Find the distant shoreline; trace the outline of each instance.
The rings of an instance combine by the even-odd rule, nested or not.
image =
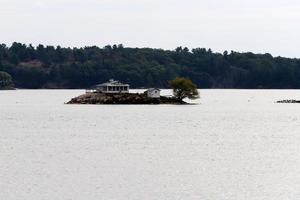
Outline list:
[[[249,52],[241,53],[233,51],[220,53],[214,52],[210,49],[202,48],[189,49],[185,47],[178,47],[173,50],[168,50],[149,48],[135,48],[125,47],[121,44],[117,45],[108,45],[104,47],[93,46],[80,48],[65,48],[58,46],[49,46],[39,45],[35,47],[21,43],[14,42],[10,47],[4,44],[0,45],[0,55],[6,55],[1,57],[0,71],[8,73],[11,77],[16,87],[30,89],[72,89],[87,88],[100,82],[103,82],[111,78],[117,79],[124,83],[130,83],[131,86],[136,88],[147,87],[167,88],[169,85],[169,81],[178,76],[188,78],[201,88],[211,89],[296,89],[300,88],[300,59],[287,58],[281,57],[274,57],[270,54],[257,54]]]

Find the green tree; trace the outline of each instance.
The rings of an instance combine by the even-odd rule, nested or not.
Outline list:
[[[13,83],[12,78],[8,73],[4,72],[1,72],[0,70],[0,89],[12,89],[13,87]]]
[[[197,86],[189,79],[181,77],[178,77],[171,81],[170,80],[170,85],[173,90],[174,97],[179,100],[182,101],[184,98],[195,99],[199,98],[199,94],[197,88]]]

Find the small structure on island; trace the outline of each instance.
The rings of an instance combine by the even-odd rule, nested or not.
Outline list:
[[[93,87],[94,92],[101,93],[129,93],[129,89],[130,85],[128,84],[124,84],[116,80],[112,79],[109,80],[109,81],[105,83],[99,84]]]
[[[148,98],[150,98],[159,99],[160,97],[160,92],[161,90],[157,88],[150,88],[147,90],[147,94]]]

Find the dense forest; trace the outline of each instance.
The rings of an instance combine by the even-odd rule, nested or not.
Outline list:
[[[168,82],[178,76],[186,77],[190,79],[201,88],[300,88],[300,59],[294,59],[279,57],[273,57],[269,54],[260,54],[231,52],[217,53],[212,52],[212,50],[203,48],[197,48],[190,50],[187,48],[179,47],[172,51],[168,50],[145,48],[128,48],[121,45],[106,46],[101,48],[95,46],[80,48],[65,48],[59,47],[38,45],[37,47],[20,43],[14,43],[10,46],[3,44],[0,45],[0,71],[6,72],[12,77],[14,84],[17,88],[86,88],[98,83],[104,82],[111,78],[113,78],[129,84],[134,88],[147,87],[160,87],[164,88],[168,87]]]

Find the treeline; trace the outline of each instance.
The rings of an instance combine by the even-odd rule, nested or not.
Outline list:
[[[127,83],[136,88],[143,87],[168,87],[168,82],[178,76],[189,78],[201,88],[300,88],[300,60],[278,57],[273,57],[269,54],[261,54],[230,52],[218,53],[214,53],[210,49],[198,48],[190,50],[186,48],[179,47],[172,51],[159,49],[143,48],[126,48],[121,45],[106,46],[101,48],[95,46],[91,47],[77,48],[66,48],[40,45],[36,47],[19,43],[14,43],[9,47],[4,44],[0,45],[0,71],[6,72],[12,76],[15,86],[19,88],[86,88],[100,82],[104,82],[111,78]]]

